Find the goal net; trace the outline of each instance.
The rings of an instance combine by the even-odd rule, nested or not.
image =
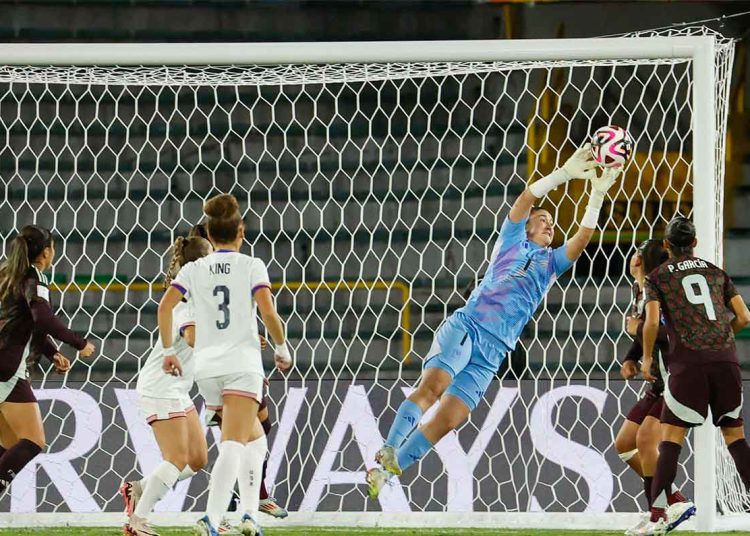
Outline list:
[[[34,384],[45,420],[49,448],[18,476],[0,508],[18,515],[0,518],[0,523],[102,523],[122,519],[118,484],[150,471],[161,460],[153,436],[137,410],[134,378],[157,337],[156,310],[171,242],[201,219],[202,202],[221,191],[236,194],[246,215],[247,251],[266,260],[297,363],[289,377],[271,373],[269,390],[274,426],[266,481],[274,496],[292,512],[291,522],[421,524],[425,523],[583,525],[601,516],[627,524],[643,506],[642,483],[616,456],[613,437],[644,385],[619,379],[619,364],[631,339],[622,330],[631,295],[627,264],[640,240],[659,235],[675,212],[695,217],[705,257],[721,260],[724,135],[733,44],[717,35],[673,35],[590,40],[454,43],[233,46],[226,60],[201,60],[200,45],[119,48],[111,61],[93,60],[99,46],[35,48],[0,70],[0,179],[5,195],[0,205],[0,232],[6,242],[26,222],[50,226],[57,236],[53,299],[61,314],[98,344],[94,359],[77,361],[65,379],[36,366]],[[364,477],[401,401],[414,386],[434,332],[481,277],[502,220],[525,184],[562,164],[600,125],[626,126],[636,141],[636,155],[604,209],[598,234],[572,271],[555,284],[480,406],[466,423],[372,503],[367,499]],[[575,180],[543,202],[557,218],[556,244],[574,232],[586,204],[585,183]],[[189,522],[206,505],[206,472],[180,484],[156,508],[173,520]],[[742,512],[748,503],[723,449],[717,446],[719,470],[710,485],[722,492],[723,511]],[[685,448],[677,483],[688,496],[694,494],[693,444]],[[218,432],[207,431],[213,461]]]

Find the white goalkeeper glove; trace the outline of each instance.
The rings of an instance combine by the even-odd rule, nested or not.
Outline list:
[[[600,176],[594,175],[590,180],[592,189],[589,197],[589,201],[583,218],[580,225],[591,229],[596,229],[600,211],[607,193],[609,189],[613,186],[622,170],[621,166],[617,168],[610,167],[603,170]]]
[[[596,163],[591,152],[591,147],[590,143],[586,143],[583,147],[579,148],[565,163],[561,168],[557,169],[548,175],[530,185],[528,189],[535,197],[540,198],[544,197],[552,190],[574,178],[587,179],[591,179],[596,176]]]
[[[288,370],[292,364],[292,360],[291,353],[285,341],[284,343],[275,346],[274,351],[274,360],[277,368],[282,371]]]

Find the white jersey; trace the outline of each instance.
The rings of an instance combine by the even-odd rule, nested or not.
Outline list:
[[[253,297],[257,289],[270,286],[267,269],[262,260],[233,251],[220,250],[184,266],[171,284],[189,298],[195,310],[196,328],[195,354],[196,359],[195,380],[239,373],[263,373],[256,311],[257,305]]]
[[[138,376],[136,390],[140,395],[157,398],[172,399],[180,399],[188,395],[193,386],[195,364],[192,349],[181,335],[186,327],[195,325],[194,311],[191,304],[180,302],[173,311],[173,346],[180,361],[183,372],[182,376],[176,377],[163,372],[162,366],[164,355],[163,346],[159,338],[142,368]]]

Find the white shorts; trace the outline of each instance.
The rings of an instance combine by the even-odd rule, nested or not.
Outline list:
[[[223,408],[223,397],[228,394],[230,395],[243,396],[254,399],[259,403],[262,401],[262,397],[264,381],[262,373],[249,373],[245,372],[196,380],[201,395],[204,399],[206,406],[206,412],[205,419],[207,423],[210,423],[215,413]]]
[[[155,421],[166,420],[182,417],[186,417],[188,413],[196,409],[191,399],[187,396],[176,399],[158,398],[140,395],[139,398],[139,408],[144,417],[149,424]]]

